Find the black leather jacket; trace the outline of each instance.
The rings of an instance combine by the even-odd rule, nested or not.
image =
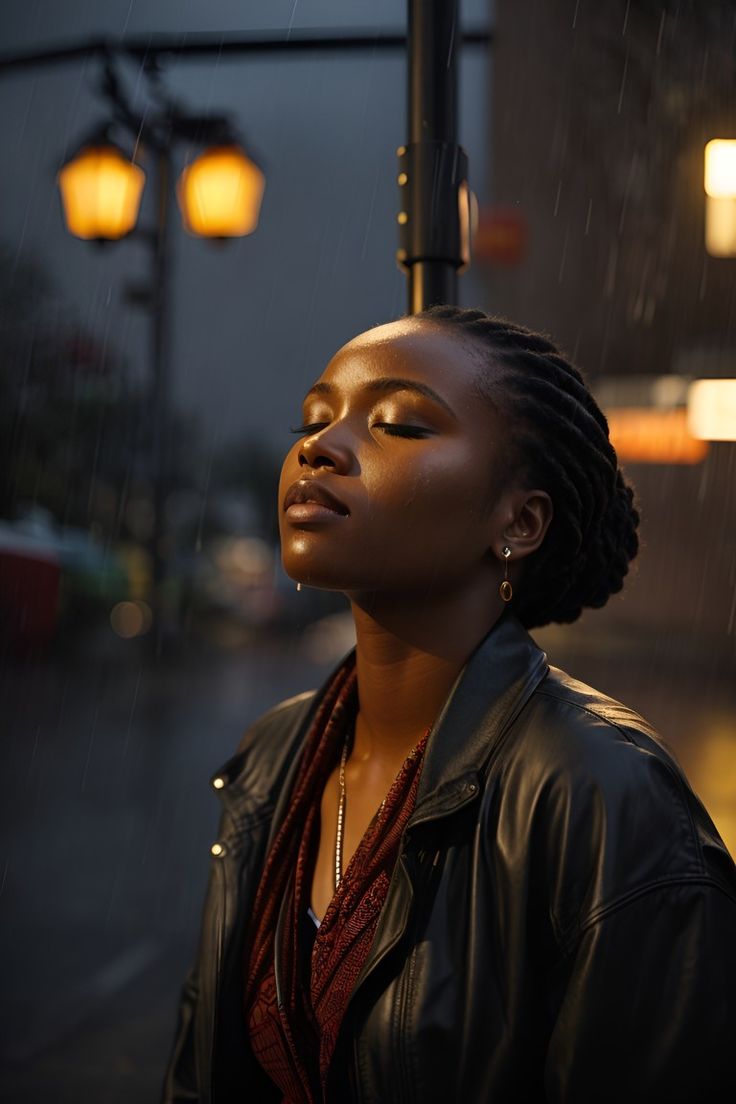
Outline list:
[[[371,951],[349,1002],[331,1069],[329,1101],[338,1104],[517,1104],[528,1101],[579,1104],[736,1101],[736,868],[706,812],[658,735],[637,713],[554,668],[509,610],[474,652],[449,695],[427,745],[419,789]],[[200,952],[184,986],[175,1041],[161,1100],[207,1104],[280,1104],[281,1095],[252,1057],[244,1024],[242,939],[267,849],[285,812],[302,742],[320,694],[307,693],[280,704],[248,729],[237,752],[211,780],[224,806],[204,910]]]

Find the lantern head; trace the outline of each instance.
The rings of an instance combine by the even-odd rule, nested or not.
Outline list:
[[[177,193],[185,227],[189,233],[199,237],[225,238],[249,235],[256,229],[265,183],[264,173],[237,144],[223,144],[209,148],[183,170],[177,186]]]
[[[145,179],[144,171],[115,144],[102,137],[98,137],[84,144],[77,154],[62,167],[57,177],[66,225],[71,234],[86,240],[117,240],[131,232],[136,225]]]

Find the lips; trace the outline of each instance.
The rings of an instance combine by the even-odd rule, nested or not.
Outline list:
[[[349,515],[349,510],[338,498],[331,493],[320,483],[314,480],[299,480],[290,487],[285,496],[283,504],[284,511],[288,510],[290,506],[297,504],[305,504],[310,503],[319,505],[343,516]]]

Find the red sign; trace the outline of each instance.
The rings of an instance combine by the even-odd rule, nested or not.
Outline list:
[[[473,242],[473,256],[475,260],[483,262],[508,265],[518,265],[525,255],[527,242],[527,223],[520,209],[495,206],[480,208],[478,225]]]

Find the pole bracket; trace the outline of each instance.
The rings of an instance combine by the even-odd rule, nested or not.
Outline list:
[[[470,192],[468,186],[468,156],[460,145],[439,141],[423,141],[398,148],[398,177],[400,208],[397,218],[399,225],[399,246],[396,257],[400,269],[407,273],[415,262],[438,262],[452,265],[461,272],[470,262]],[[425,186],[429,180],[432,187]]]

